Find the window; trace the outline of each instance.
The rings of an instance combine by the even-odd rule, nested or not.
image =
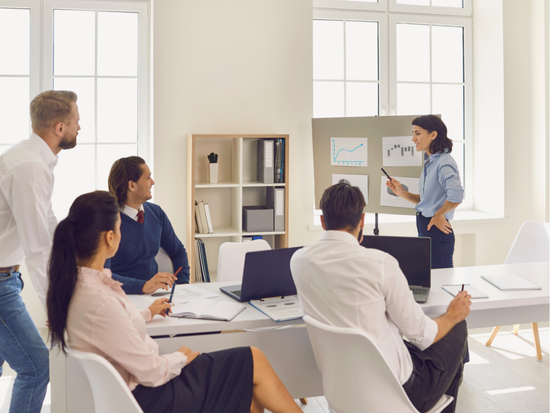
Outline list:
[[[472,207],[471,174],[472,106],[471,29],[472,25],[470,8],[460,0],[382,0],[377,4],[323,0],[316,0],[313,25],[314,57],[314,117],[332,117],[388,115],[441,114],[448,128],[449,136],[454,142],[453,155],[458,164],[466,193],[464,206]]]
[[[2,150],[19,141],[28,137],[30,130],[28,109],[30,101],[40,91],[52,89],[72,90],[77,93],[81,127],[77,146],[72,150],[60,152],[58,165],[55,170],[56,182],[52,202],[58,219],[64,217],[77,195],[97,189],[107,189],[107,177],[112,164],[117,158],[138,154],[147,160],[149,156],[148,121],[148,23],[147,2],[133,2],[62,0],[43,0],[41,48],[37,46],[30,52],[28,36],[14,35],[14,29],[21,32],[40,31],[29,20],[28,15],[39,14],[39,6],[18,9],[3,7],[7,0],[0,0],[0,33],[7,29],[11,36],[2,36],[3,39],[17,40],[19,66],[6,75],[0,62],[0,83],[4,76],[10,80],[10,96],[5,99],[0,97],[0,107],[9,106],[11,118],[18,121],[10,127],[15,130],[0,142]],[[42,54],[43,63],[30,74],[29,65],[29,55]],[[4,29],[2,18],[9,20],[12,27]],[[38,86],[32,92],[28,85],[34,80]]]

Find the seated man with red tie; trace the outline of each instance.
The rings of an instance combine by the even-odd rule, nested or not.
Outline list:
[[[166,213],[157,205],[146,201],[152,198],[151,188],[154,184],[149,167],[141,157],[134,156],[116,160],[111,169],[108,180],[109,190],[116,198],[121,212],[121,240],[119,249],[115,256],[105,262],[105,267],[111,269],[114,279],[123,283],[122,289],[128,294],[152,293],[159,288],[169,289],[175,280],[178,284],[189,282],[189,268],[187,254],[183,245],[176,235]],[[164,249],[171,259],[174,270],[181,268],[177,278],[172,274],[165,272],[158,272],[158,266],[155,260],[160,248]]]

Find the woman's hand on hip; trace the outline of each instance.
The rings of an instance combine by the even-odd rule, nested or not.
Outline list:
[[[451,224],[447,221],[444,215],[434,215],[431,219],[427,227],[428,232],[433,227],[431,226],[436,226],[439,230],[445,234],[449,234],[452,233],[452,228]]]

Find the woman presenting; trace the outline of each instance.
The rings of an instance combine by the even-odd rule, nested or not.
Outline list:
[[[393,178],[385,183],[398,196],[415,204],[417,229],[419,236],[432,238],[432,268],[448,268],[453,267],[453,257],[455,238],[450,222],[454,215],[454,210],[463,201],[463,190],[456,162],[450,155],[453,143],[447,136],[447,128],[441,119],[434,115],[417,116],[412,122],[413,128],[413,140],[417,151],[424,151],[424,164],[419,183],[419,194],[414,194],[404,190],[399,181]]]

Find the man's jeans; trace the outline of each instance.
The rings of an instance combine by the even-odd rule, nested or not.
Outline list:
[[[20,293],[23,287],[20,272],[11,273],[0,273],[0,361],[7,361],[11,368],[16,371],[17,375],[14,383],[9,413],[40,413],[49,380],[49,352],[29,314],[21,298]]]

